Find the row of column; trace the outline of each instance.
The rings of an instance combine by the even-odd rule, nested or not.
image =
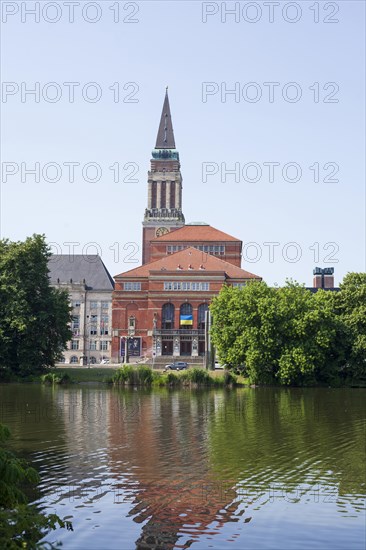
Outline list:
[[[154,182],[150,180],[148,183],[148,209],[157,208],[159,209],[164,208],[170,208],[181,209],[181,186],[179,181],[166,181],[166,195],[165,206],[162,206],[161,201],[161,197],[162,181],[158,181]],[[175,186],[175,192],[174,203],[171,207],[170,202],[171,196],[172,186]],[[153,206],[153,183],[156,183],[156,205]]]

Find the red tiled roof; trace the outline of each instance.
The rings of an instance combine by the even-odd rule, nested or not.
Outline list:
[[[229,241],[234,242],[240,242],[240,239],[235,238],[209,225],[190,225],[188,224],[181,228],[170,232],[152,240],[152,242],[175,242],[180,241],[193,242],[195,241],[204,242],[202,241],[225,242]]]
[[[176,272],[177,275],[190,273],[194,274],[198,274],[213,272],[224,272],[228,278],[239,279],[260,279],[262,278],[244,270],[228,262],[222,260],[215,256],[207,254],[192,247],[190,247],[167,256],[159,260],[154,261],[115,276],[115,277],[131,278],[148,277],[151,272],[161,271]]]

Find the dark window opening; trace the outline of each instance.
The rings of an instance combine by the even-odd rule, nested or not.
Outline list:
[[[152,182],[152,187],[151,189],[152,193],[151,200],[151,204],[152,208],[156,208],[157,206],[157,186],[156,182]]]
[[[173,304],[172,303],[168,303],[163,305],[162,310],[162,329],[174,329],[174,319],[175,309]]]
[[[175,182],[170,182],[170,208],[175,208]]]

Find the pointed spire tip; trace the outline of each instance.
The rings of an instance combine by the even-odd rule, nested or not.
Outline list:
[[[158,149],[175,149],[175,144],[174,135],[171,117],[169,101],[168,94],[168,86],[166,86],[166,90],[160,122],[156,143],[155,148]]]

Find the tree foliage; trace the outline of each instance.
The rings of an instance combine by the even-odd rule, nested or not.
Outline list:
[[[0,240],[0,371],[2,376],[9,372],[18,376],[25,376],[37,373],[54,364],[71,336],[68,326],[70,319],[70,311],[67,293],[51,287],[48,275],[48,261],[50,254],[44,236],[35,235],[24,242],[11,242],[7,240]]]
[[[361,377],[366,374],[366,273],[348,273],[343,280],[340,286],[341,291],[338,293],[337,300],[338,311],[341,317],[347,331],[349,349],[348,358],[346,365],[346,372],[352,376]]]
[[[253,383],[274,383],[300,385],[314,384],[319,382],[338,383],[341,376],[352,376],[365,374],[366,327],[365,304],[366,280],[357,274],[349,274],[343,283],[342,290],[338,293],[321,290],[313,293],[296,283],[289,280],[283,288],[271,288],[263,282],[253,282],[242,288],[224,287],[220,293],[213,301],[210,308],[213,315],[213,322],[211,330],[212,340],[217,349],[221,361],[234,368],[241,366]]]
[[[15,457],[13,453],[2,447],[10,437],[10,430],[0,423],[0,542],[0,547],[5,550],[11,550],[21,548],[31,549],[43,547],[37,544],[47,531],[60,527],[72,528],[71,524],[62,520],[55,514],[45,515],[37,511],[36,507],[27,504],[27,500],[22,488],[25,484],[36,485],[39,481],[39,475],[33,468],[29,467],[26,461]],[[52,544],[47,544],[48,548],[53,548]]]

